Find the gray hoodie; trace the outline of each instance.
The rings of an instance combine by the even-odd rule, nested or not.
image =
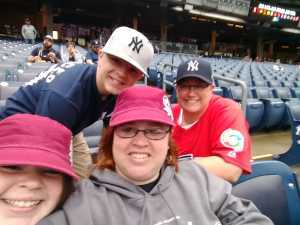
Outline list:
[[[41,222],[37,225],[63,225],[67,224],[72,225],[230,225],[272,225],[273,223],[266,217],[260,213],[250,201],[238,198],[231,194],[231,184],[213,175],[209,174],[202,168],[191,161],[182,161],[179,165],[179,173],[175,172],[174,168],[169,166],[161,170],[161,175],[159,181],[149,193],[145,192],[142,188],[131,183],[122,178],[114,172],[109,170],[95,170],[90,180],[86,180],[81,182],[76,191],[67,201],[64,205],[62,210],[58,211]]]

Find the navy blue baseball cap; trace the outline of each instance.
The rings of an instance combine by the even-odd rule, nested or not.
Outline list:
[[[97,47],[101,47],[101,44],[99,40],[96,39],[91,42],[91,46]]]
[[[185,78],[197,78],[209,84],[213,84],[212,73],[212,71],[210,63],[202,59],[191,59],[187,61],[186,61],[179,65],[177,72],[176,83],[180,81]]]

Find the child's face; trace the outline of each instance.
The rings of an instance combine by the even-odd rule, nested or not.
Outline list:
[[[54,171],[49,169],[30,166],[0,166],[0,218],[1,224],[12,225],[34,225],[54,210],[60,201],[63,190],[63,175]]]

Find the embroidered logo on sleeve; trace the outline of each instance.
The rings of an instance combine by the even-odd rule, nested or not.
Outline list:
[[[244,137],[240,131],[229,128],[229,129],[224,130],[220,138],[220,142],[226,147],[233,149],[232,151],[228,152],[228,154],[227,154],[229,157],[236,158],[236,153],[243,151],[244,145]]]
[[[172,122],[174,119],[172,111],[170,102],[167,96],[165,96],[167,95],[163,96],[163,102],[164,108],[163,108],[167,113],[167,115],[171,118]]]

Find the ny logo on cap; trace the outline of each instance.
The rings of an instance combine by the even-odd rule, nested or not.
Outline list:
[[[196,61],[190,61],[188,64],[187,72],[188,71],[198,71],[198,65],[199,65],[198,61],[194,60]]]
[[[130,42],[128,46],[131,47],[132,44],[133,46],[132,51],[135,51],[136,50],[138,54],[140,50],[143,46],[143,42],[142,40],[138,40],[138,39],[137,35],[136,37],[132,37],[132,41]]]

